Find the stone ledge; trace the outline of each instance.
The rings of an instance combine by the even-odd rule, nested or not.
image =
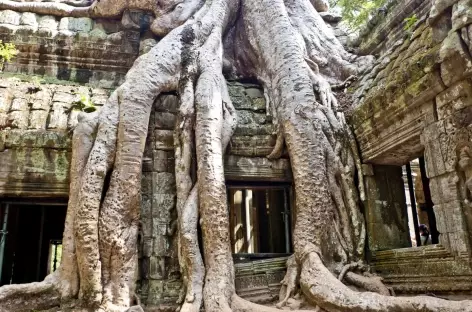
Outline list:
[[[429,292],[438,293],[449,291],[468,291],[472,290],[472,269],[470,266],[468,257],[452,255],[447,249],[440,245],[427,246],[372,252],[372,259],[371,264],[373,271],[383,277],[386,284],[392,287],[398,293],[425,293]]]

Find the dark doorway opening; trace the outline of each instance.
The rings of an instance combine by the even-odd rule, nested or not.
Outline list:
[[[47,274],[58,268],[62,252],[62,238],[67,208],[65,204],[48,204],[18,203],[12,202],[10,203],[1,203],[0,208],[0,222],[2,231],[0,235],[0,285],[35,282],[43,280]]]
[[[267,258],[290,254],[292,250],[291,233],[292,226],[291,209],[291,189],[290,185],[266,185],[258,183],[259,184],[241,185],[228,185],[228,199],[230,218],[230,231],[232,251],[238,259],[248,258],[252,259],[257,258]]]

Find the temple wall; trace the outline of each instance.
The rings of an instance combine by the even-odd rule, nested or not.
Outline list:
[[[372,251],[373,265],[399,292],[444,291],[447,287],[451,289],[472,290],[472,284],[468,280],[472,274],[470,267],[472,228],[470,209],[470,181],[472,130],[472,45],[471,41],[472,19],[469,1],[452,1],[433,21],[428,14],[418,17],[418,22],[398,41],[395,27],[384,38],[383,42],[375,41],[390,23],[388,19],[373,28],[370,35],[365,37],[363,45],[366,51],[377,51],[380,55],[371,71],[364,75],[350,90],[357,104],[349,119],[359,144],[363,162],[369,165],[374,173],[386,165],[401,166],[416,158],[424,156],[438,228],[440,245],[435,249],[421,248],[395,252],[378,249]],[[422,12],[422,7],[434,1],[419,2],[415,7],[401,6],[412,1],[401,1],[394,11],[401,12],[400,8],[408,12],[400,16],[407,16],[413,12]],[[365,209],[375,214],[385,209],[374,203],[380,198],[371,192]],[[380,237],[373,245],[382,245],[384,238]],[[436,1],[436,7],[446,2]]]
[[[77,122],[78,111],[74,109],[84,95],[88,96],[98,110],[106,102],[110,89],[92,87],[66,81],[52,81],[41,78],[33,79],[28,76],[15,77],[8,73],[0,74],[0,185],[0,199],[43,200],[67,200],[68,194],[72,131]],[[176,195],[174,171],[174,153],[173,130],[179,103],[176,94],[165,94],[157,98],[150,118],[149,129],[143,161],[140,257],[140,272],[139,291],[143,303],[161,310],[174,310],[181,285],[175,238],[176,216],[175,205]],[[266,106],[261,88],[257,85],[228,82],[228,88],[239,117],[238,125],[230,143],[225,161],[225,172],[227,180],[250,181],[291,182],[290,162],[285,158],[270,162],[266,157],[275,145],[274,127],[270,116],[266,115]],[[263,260],[237,266],[238,275],[236,281],[241,295],[261,302],[275,299],[285,271],[285,260]]]

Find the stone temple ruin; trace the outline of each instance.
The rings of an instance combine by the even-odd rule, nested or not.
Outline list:
[[[367,196],[363,206],[367,229],[367,260],[372,269],[397,294],[433,294],[440,297],[460,298],[472,293],[472,2],[468,0],[441,2],[445,7],[439,12],[430,0],[401,0],[378,14],[353,44],[361,54],[377,55],[375,66],[346,89],[338,90],[338,96],[352,95],[355,105],[349,109],[348,119],[356,137],[362,157]],[[12,61],[5,63],[0,81],[0,285],[40,281],[60,264],[62,235],[67,206],[71,149],[71,132],[77,123],[77,105],[87,100],[100,109],[113,89],[118,86],[137,57],[158,42],[149,32],[150,16],[140,11],[127,11],[119,20],[59,17],[3,10],[0,14],[0,41],[14,43],[19,53]],[[228,81],[229,92],[240,120],[225,157],[225,172],[230,211],[232,248],[236,265],[236,288],[242,297],[261,303],[275,301],[285,272],[285,261],[291,253],[292,210],[294,199],[290,161],[287,155],[277,160],[267,159],[276,142],[276,130],[267,112],[263,91],[257,83],[245,81]],[[159,96],[160,104],[151,117],[143,164],[139,278],[138,291],[142,303],[151,311],[163,311],[174,308],[181,284],[175,237],[176,226],[173,129],[179,100],[175,93]],[[324,18],[335,30],[340,39],[347,44],[347,36],[337,28],[337,19],[327,13]],[[431,234],[427,245],[421,243],[419,224],[426,224]],[[405,27],[405,19],[415,15],[418,20],[412,27]]]

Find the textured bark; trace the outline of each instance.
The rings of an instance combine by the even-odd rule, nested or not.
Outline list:
[[[472,311],[471,301],[454,302],[425,297],[392,297],[379,278],[363,272],[365,233],[364,218],[359,208],[359,199],[364,197],[361,164],[355,142],[331,88],[356,74],[370,62],[370,57],[358,57],[345,51],[318,13],[327,9],[326,0],[214,0],[124,1],[101,0],[90,4],[86,1],[42,2],[21,2],[1,0],[0,8],[64,16],[115,16],[127,9],[144,9],[154,13],[156,18],[151,27],[156,34],[167,35],[148,53],[137,60],[122,85],[111,96],[98,115],[83,117],[74,132],[70,195],[64,235],[64,253],[61,268],[40,283],[0,287],[0,306],[2,311],[42,309],[60,305],[65,309],[96,311],[126,311],[134,302],[142,159],[151,109],[156,97],[162,92],[177,91],[180,97],[180,108],[174,132],[176,167],[179,257],[183,279],[181,311],[198,312],[203,304],[206,312],[235,311],[277,311],[273,308],[247,302],[235,295],[234,268],[230,245],[227,197],[224,175],[223,156],[236,124],[236,115],[227,91],[223,68],[237,76],[257,79],[263,84],[268,110],[273,116],[278,130],[277,144],[269,158],[280,157],[285,145],[291,160],[296,196],[296,221],[293,236],[295,255],[289,259],[287,274],[282,283],[280,308],[299,292],[313,306],[326,311],[404,311]],[[198,244],[198,221],[202,227],[204,262]],[[369,292],[356,292],[344,285],[343,281]],[[196,164],[197,176],[190,174]],[[354,182],[357,173],[359,185]]]

